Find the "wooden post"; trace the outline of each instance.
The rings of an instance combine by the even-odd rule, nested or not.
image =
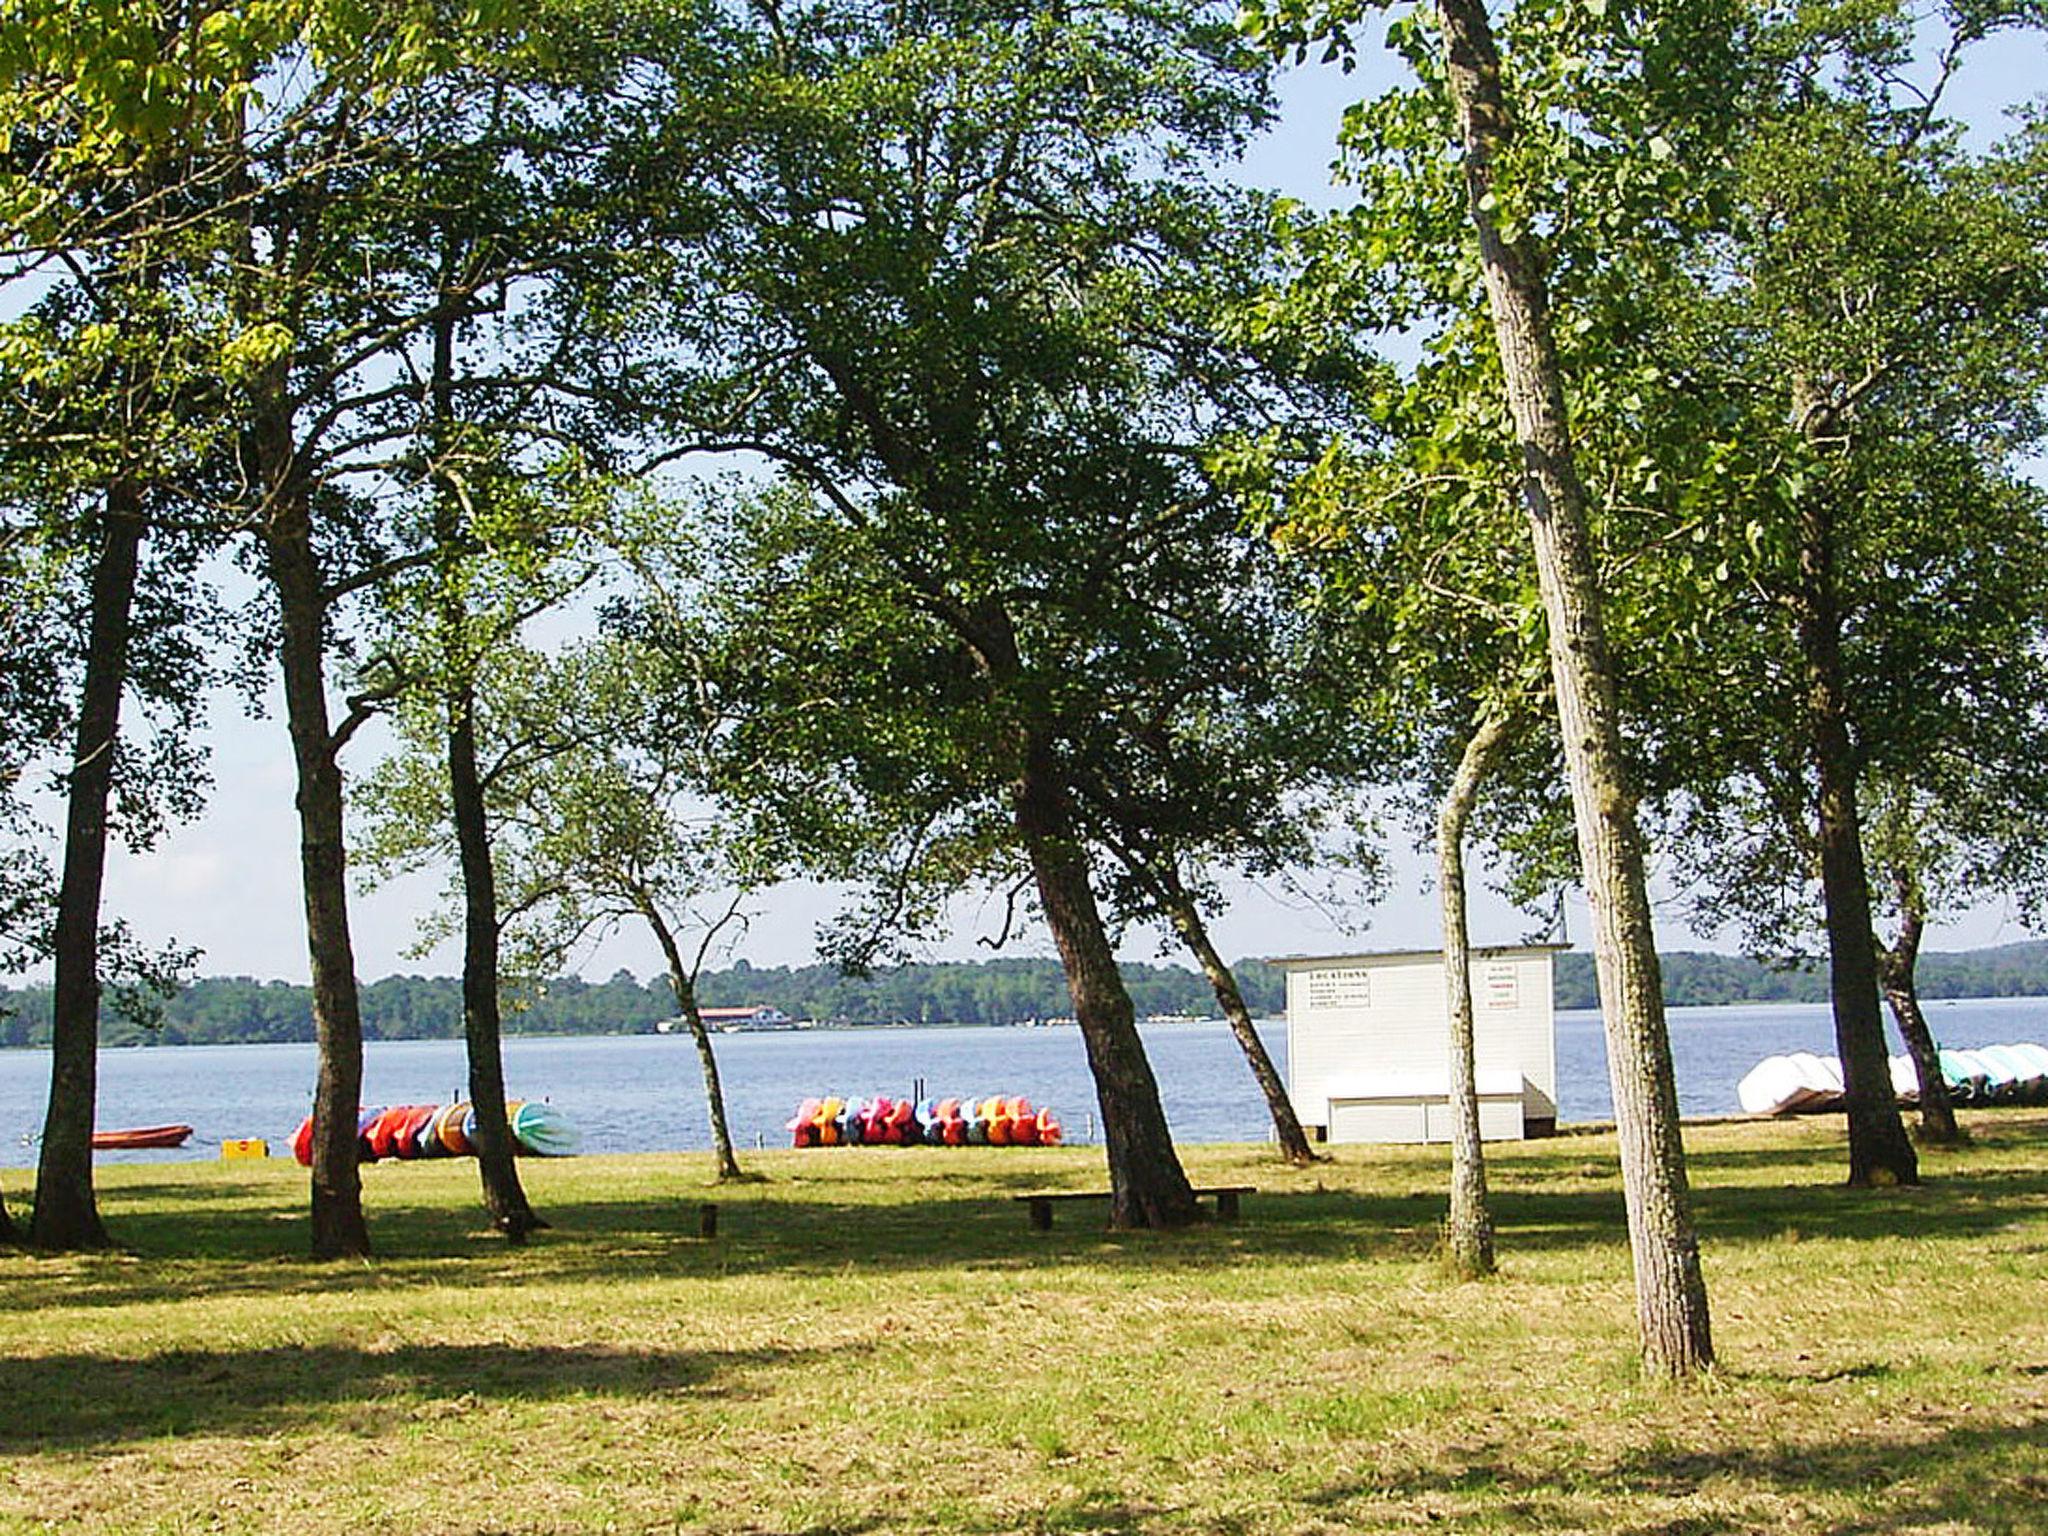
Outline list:
[[[717,1237],[719,1209],[718,1204],[706,1202],[700,1206],[700,1236],[706,1240]]]

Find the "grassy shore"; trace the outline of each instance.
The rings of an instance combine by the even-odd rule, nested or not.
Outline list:
[[[608,1157],[527,1166],[530,1191],[556,1228],[514,1251],[483,1229],[467,1164],[391,1165],[364,1170],[380,1257],[367,1264],[306,1263],[302,1175],[288,1164],[122,1166],[102,1170],[104,1211],[131,1253],[77,1259],[0,1253],[0,1528],[129,1531],[1272,1532],[1442,1529],[1567,1532],[2048,1532],[2048,1113],[1980,1117],[1972,1149],[1930,1156],[1921,1190],[1844,1191],[1838,1125],[1725,1125],[1690,1132],[1722,1367],[1705,1385],[1678,1391],[1639,1380],[1613,1140],[1584,1136],[1494,1149],[1504,1273],[1488,1283],[1448,1283],[1433,1260],[1445,1160],[1438,1149],[1344,1149],[1330,1165],[1297,1174],[1250,1148],[1188,1148],[1199,1181],[1256,1183],[1240,1223],[1172,1235],[1104,1235],[1098,1207],[1064,1207],[1051,1234],[1029,1232],[1016,1189],[1099,1182],[1099,1151],[842,1149],[754,1156],[766,1182],[712,1193],[698,1157]],[[722,1204],[719,1236],[696,1236],[699,1202]]]

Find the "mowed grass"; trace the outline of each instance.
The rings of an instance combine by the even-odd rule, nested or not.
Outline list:
[[[1449,1282],[1433,1256],[1446,1164],[1441,1149],[1349,1148],[1307,1173],[1284,1169],[1259,1148],[1185,1148],[1197,1182],[1257,1184],[1239,1223],[1174,1234],[1105,1234],[1100,1206],[1064,1205],[1050,1234],[1030,1232],[1015,1190],[1101,1183],[1098,1149],[836,1150],[752,1156],[763,1183],[713,1191],[697,1156],[610,1157],[525,1165],[530,1191],[555,1228],[515,1251],[485,1229],[467,1163],[366,1168],[377,1258],[332,1266],[304,1261],[303,1175],[289,1163],[105,1168],[103,1209],[129,1253],[79,1259],[0,1253],[0,1528],[102,1531],[1330,1532],[1411,1530],[1677,1532],[2048,1532],[2048,1113],[1979,1116],[1971,1149],[1927,1156],[1923,1189],[1845,1191],[1839,1124],[1699,1126],[1689,1133],[1722,1368],[1689,1390],[1643,1382],[1635,1365],[1631,1281],[1613,1139],[1586,1135],[1492,1149],[1504,1274],[1486,1283]],[[721,1204],[718,1237],[697,1237],[697,1208]]]

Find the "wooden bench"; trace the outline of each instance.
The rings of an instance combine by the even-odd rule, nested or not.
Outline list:
[[[1034,1191],[1014,1195],[1011,1199],[1028,1204],[1030,1225],[1034,1230],[1049,1231],[1053,1224],[1053,1209],[1055,1202],[1110,1199],[1110,1190],[1082,1191]],[[1214,1198],[1217,1220],[1232,1223],[1238,1218],[1240,1196],[1257,1192],[1254,1186],[1214,1186],[1195,1188],[1192,1192],[1198,1198]]]

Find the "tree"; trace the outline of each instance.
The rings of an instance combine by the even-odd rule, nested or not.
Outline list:
[[[1555,255],[1538,234],[1579,228],[1543,204],[1543,150],[1572,137],[1587,106],[1575,88],[1594,76],[1580,61],[1546,77],[1559,112],[1511,98],[1486,9],[1463,0],[1445,0],[1426,14],[1402,20],[1396,38],[1424,87],[1358,113],[1347,131],[1368,165],[1367,189],[1393,194],[1375,213],[1383,228],[1358,264],[1363,283],[1399,286],[1400,277],[1385,275],[1404,257],[1440,273],[1453,252],[1466,275],[1447,277],[1434,316],[1466,311],[1483,291],[1500,394],[1510,419],[1548,646],[1551,680],[1594,936],[1621,1148],[1646,1368],[1684,1377],[1712,1362],[1710,1327],[1686,1180],[1630,759],[1623,732],[1590,511],[1577,460],[1547,280]],[[1545,49],[1564,38],[1594,53],[1606,42],[1604,17],[1536,17],[1516,21],[1545,63],[1569,51]],[[1283,47],[1325,36],[1346,47],[1345,14],[1286,8],[1257,22]],[[1447,222],[1445,138],[1456,148],[1467,230],[1462,240]],[[1710,28],[1659,12],[1674,36]],[[1626,209],[1602,209],[1601,232]]]
[[[1447,1017],[1450,1040],[1452,1133],[1451,1197],[1445,1232],[1447,1254],[1454,1271],[1467,1279],[1489,1274],[1497,1267],[1479,1118],[1464,865],[1464,834],[1480,787],[1510,733],[1510,721],[1504,713],[1490,713],[1478,722],[1464,746],[1456,776],[1442,803],[1437,840]]]
[[[543,684],[551,706],[544,718],[577,723],[576,744],[548,758],[541,770],[503,780],[504,824],[517,844],[511,858],[527,953],[560,957],[593,933],[629,921],[642,923],[661,949],[671,992],[697,1052],[718,1180],[744,1179],[731,1136],[715,1052],[698,1000],[698,982],[712,949],[744,926],[745,900],[768,879],[743,839],[732,836],[724,810],[706,797],[717,781],[722,721],[705,709],[705,690],[684,649],[646,644],[616,633],[550,667]]]
[[[801,480],[803,494],[755,505],[731,539],[732,564],[752,574],[727,615],[752,622],[762,751],[836,769],[837,786],[806,785],[809,801],[858,806],[888,917],[910,871],[1009,882],[1022,865],[1063,961],[1102,1102],[1116,1225],[1178,1225],[1197,1217],[1115,962],[1075,786],[1083,717],[1148,654],[1171,656],[1191,595],[1150,575],[1185,570],[1178,543],[1212,506],[1191,463],[1206,409],[1243,374],[1203,318],[1210,290],[1259,215],[1206,187],[1189,158],[1233,146],[1262,114],[1263,69],[1192,8],[1001,11],[963,0],[902,17],[820,7],[794,17],[767,8],[700,93],[685,123],[723,129],[701,144],[705,196],[667,236],[677,288],[670,328],[678,357],[720,361],[681,380],[672,407],[696,446],[754,451]]]
[[[1720,414],[1717,449],[1746,485],[1747,548],[1725,543],[1718,643],[1740,690],[1696,693],[1667,752],[1681,846],[1707,881],[1706,910],[1739,920],[1753,943],[1784,953],[1799,944],[1816,905],[1827,937],[1838,1044],[1848,1085],[1851,1184],[1916,1182],[1919,1166],[1895,1106],[1881,1025],[1880,984],[1895,997],[1910,1050],[1930,1080],[1938,1065],[1911,996],[1909,959],[1917,950],[1911,823],[1932,816],[1931,844],[1995,827],[1968,775],[2035,806],[2032,765],[2039,757],[2044,500],[2019,467],[2041,435],[2043,276],[2026,143],[1977,163],[1964,155],[1935,108],[1968,48],[1994,30],[2028,22],[2031,8],[1991,6],[1939,12],[1930,87],[1912,83],[1917,41],[1903,11],[1819,11],[1759,32],[1758,53],[1786,63],[1758,89],[1731,154],[1725,240],[1700,259],[1649,335],[1676,377]],[[1901,943],[1889,953],[1873,935],[1869,856],[1875,841],[1900,908]],[[1863,802],[1873,790],[1919,808],[1875,839]],[[1927,1080],[1922,1097],[1939,1124],[1941,1084]]]
[[[74,685],[64,847],[48,946],[55,966],[51,1087],[39,1158],[33,1240],[47,1248],[98,1247],[108,1241],[94,1201],[90,1147],[96,1096],[96,1051],[103,984],[132,947],[121,928],[102,924],[101,889],[110,828],[135,847],[147,846],[167,815],[193,809],[201,780],[191,748],[163,716],[188,716],[207,673],[190,641],[209,604],[192,574],[206,542],[165,514],[205,471],[211,354],[188,278],[193,265],[218,252],[182,221],[213,135],[219,97],[250,64],[242,34],[224,39],[205,27],[202,5],[184,30],[145,6],[112,5],[81,15],[67,5],[24,4],[0,21],[0,50],[10,62],[10,90],[0,116],[9,149],[0,164],[0,258],[8,285],[37,296],[7,331],[8,450],[15,486],[36,504],[47,547],[72,551],[84,570],[82,649],[47,676]],[[122,702],[131,694],[158,721],[149,747],[122,738]],[[138,63],[152,67],[150,90],[136,88]]]
[[[297,780],[320,1074],[313,1119],[313,1247],[323,1257],[368,1251],[354,1147],[363,1033],[347,916],[341,750],[366,720],[404,687],[392,657],[348,657],[356,686],[338,723],[329,712],[329,659],[348,607],[398,572],[432,563],[436,550],[417,525],[391,515],[381,500],[393,477],[416,484],[423,456],[431,479],[456,467],[433,459],[435,407],[432,359],[437,329],[495,307],[551,358],[586,347],[577,305],[540,300],[559,250],[530,254],[505,240],[476,242],[451,271],[447,235],[465,209],[442,200],[462,187],[488,188],[495,212],[527,200],[546,208],[549,187],[579,185],[593,149],[582,135],[607,117],[601,105],[583,111],[583,87],[606,81],[608,14],[593,9],[521,13],[517,26],[499,4],[483,0],[427,23],[341,8],[338,37],[317,33],[306,43],[279,133],[269,119],[247,120],[232,174],[241,245],[232,290],[246,524],[255,531],[270,589]],[[527,412],[528,434],[547,436],[556,404],[522,352],[443,384]],[[361,270],[365,281],[329,285],[324,274]],[[612,260],[611,242],[586,239],[582,249]],[[560,236],[562,224],[520,223]]]

